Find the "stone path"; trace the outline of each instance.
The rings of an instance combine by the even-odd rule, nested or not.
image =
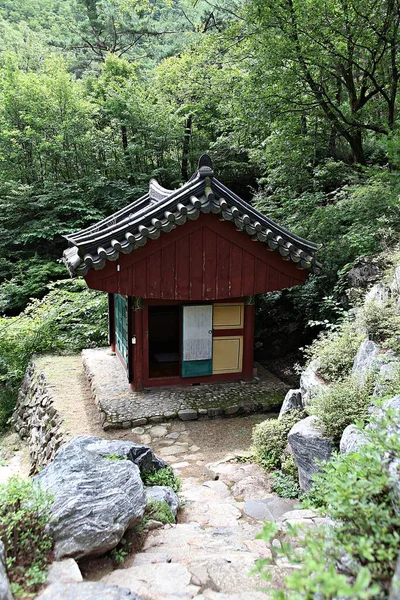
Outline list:
[[[129,389],[126,374],[118,358],[107,349],[92,349],[82,351],[82,359],[95,401],[100,411],[104,429],[123,428],[177,418],[185,420],[195,420],[200,417],[213,417],[223,415],[247,414],[257,412],[267,412],[279,408],[288,389],[284,383],[272,374],[260,367],[260,377],[252,382],[239,382],[168,388],[155,388],[141,392],[134,392]]]
[[[259,557],[271,558],[273,546],[256,539],[264,520],[280,521],[283,530],[287,521],[313,523],[314,515],[295,510],[296,502],[281,499],[272,493],[269,478],[258,466],[250,462],[242,463],[232,457],[234,449],[241,456],[250,443],[252,425],[264,417],[255,415],[231,420],[217,419],[213,421],[182,423],[174,421],[134,428],[129,437],[135,441],[147,443],[183,476],[181,494],[185,505],[179,513],[177,525],[168,525],[148,533],[142,552],[128,558],[123,567],[114,570],[110,559],[101,559],[83,566],[85,579],[128,588],[148,600],[265,600],[265,595],[260,589],[266,586],[281,588],[289,567],[283,559],[277,559],[269,569],[273,579],[268,585],[256,575],[249,575]],[[234,435],[221,436],[226,423],[237,424],[242,431],[236,441]],[[213,429],[213,443],[205,433],[206,426]],[[228,448],[231,458],[222,459]],[[206,461],[211,458],[219,459],[211,463]],[[272,544],[280,544],[277,538]]]

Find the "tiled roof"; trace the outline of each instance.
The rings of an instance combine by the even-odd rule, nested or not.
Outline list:
[[[316,260],[315,255],[320,246],[304,239],[288,231],[258,211],[231,191],[215,178],[209,156],[204,154],[199,161],[199,168],[189,181],[177,190],[168,190],[159,185],[155,179],[150,181],[149,192],[141,198],[103,220],[76,233],[65,236],[69,244],[63,255],[63,260],[71,275],[85,275],[90,268],[98,270],[104,268],[107,260],[116,261],[121,253],[127,254],[181,225],[185,224],[187,220],[196,220],[202,212],[219,214],[223,219],[233,222],[236,228],[244,231],[253,239],[266,244],[270,250],[278,252],[284,260],[292,260],[299,269],[309,269],[316,274],[322,267]]]

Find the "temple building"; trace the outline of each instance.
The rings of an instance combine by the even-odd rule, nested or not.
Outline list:
[[[204,154],[200,159],[198,169],[188,182],[177,190],[167,190],[151,179],[148,193],[136,201],[101,221],[79,232],[66,236],[69,246],[64,253],[64,262],[72,276],[82,275],[90,288],[107,292],[109,299],[109,341],[126,370],[128,380],[134,390],[157,386],[208,383],[253,378],[254,295],[303,284],[310,272],[318,272],[321,268],[315,257],[318,245],[292,234],[252,207],[215,178],[210,157]]]

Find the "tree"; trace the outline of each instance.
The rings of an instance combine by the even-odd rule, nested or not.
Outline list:
[[[355,162],[365,164],[363,141],[368,133],[390,136],[395,128],[396,114],[396,103],[399,75],[398,69],[400,5],[398,0],[285,0],[278,2],[272,0],[252,0],[248,3],[246,16],[247,30],[240,32],[241,39],[248,39],[252,54],[252,60],[256,59],[257,65],[253,75],[259,77],[258,88],[266,88],[267,92],[264,97],[275,114],[290,112],[302,115],[306,121],[311,111],[317,110],[331,126],[331,134],[343,137],[351,147]]]

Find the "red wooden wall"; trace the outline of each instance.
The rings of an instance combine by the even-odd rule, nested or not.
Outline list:
[[[236,230],[233,223],[225,221],[221,222],[216,214],[202,214],[198,220],[188,222],[169,233],[161,233],[160,238],[156,240],[148,240],[146,245],[126,255],[121,253],[117,261],[107,261],[105,268],[99,271],[91,269],[85,278],[89,287],[95,289],[149,299],[202,301],[235,298],[282,289],[303,283],[309,272],[297,269],[293,262],[282,259],[278,252],[269,251],[265,243],[254,241],[245,232]]]

